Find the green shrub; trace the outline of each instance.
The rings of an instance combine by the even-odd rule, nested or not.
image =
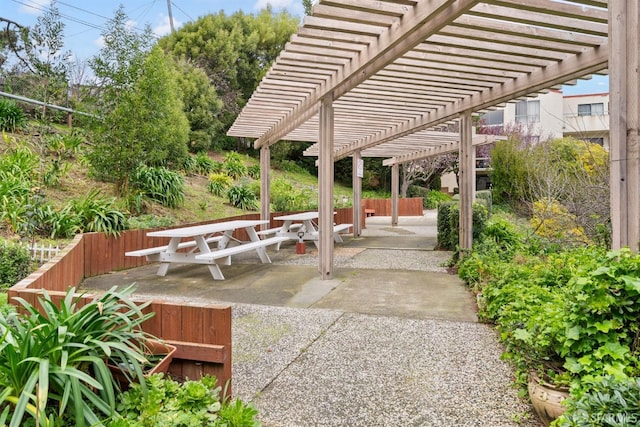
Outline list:
[[[141,164],[136,170],[131,180],[131,185],[141,191],[149,198],[165,206],[172,208],[176,208],[182,205],[184,201],[184,182],[182,176],[163,167],[149,167]]]
[[[147,335],[140,330],[140,325],[154,314],[142,313],[148,304],[137,305],[131,301],[132,286],[118,292],[113,288],[84,306],[79,307],[74,288],[69,289],[64,299],[58,303],[54,303],[47,293],[38,301],[44,311],[43,315],[30,303],[22,299],[18,299],[26,314],[11,313],[7,315],[0,314],[0,335],[4,338],[0,344],[0,388],[4,392],[0,397],[0,410],[9,416],[11,426],[18,426],[33,421],[38,425],[60,426],[65,425],[100,425],[102,420],[113,415],[115,410],[117,384],[107,366],[107,358],[117,363],[126,363],[139,381],[144,381],[142,367],[146,362],[140,343]]]
[[[212,137],[207,131],[201,130],[194,130],[189,133],[189,140],[188,147],[190,152],[195,153],[208,150],[211,146]]]
[[[214,169],[215,165],[215,161],[209,157],[206,152],[200,152],[195,156],[196,164],[196,172],[202,175],[207,175],[211,173]]]
[[[610,376],[595,384],[594,389],[575,400],[569,399],[566,412],[557,420],[555,426],[560,427],[632,427],[640,424],[640,378],[621,379]]]
[[[426,197],[423,198],[423,207],[427,209],[437,209],[440,204],[451,200],[451,196],[438,190],[428,190]]]
[[[219,396],[221,389],[215,377],[206,376],[197,381],[189,380],[179,383],[158,373],[149,377],[146,382],[146,391],[139,384],[133,384],[129,390],[119,396],[118,411],[106,425],[110,427],[169,426],[205,426],[251,427],[260,425],[256,419],[257,412],[251,405],[245,404],[239,399],[229,402],[220,400]]]
[[[497,142],[491,153],[491,165],[490,178],[493,185],[492,191],[497,201],[515,204],[528,198],[527,194],[528,183],[527,185],[528,168],[527,164],[528,152],[521,148],[521,142],[514,138],[504,141]]]
[[[223,167],[226,174],[235,180],[237,180],[243,177],[247,174],[247,170],[246,166],[242,163],[242,157],[238,152],[229,151],[225,156]]]
[[[301,210],[312,209],[314,206],[313,199],[315,195],[311,190],[307,190],[296,187],[284,178],[278,177],[271,182],[271,201],[274,211],[279,212],[287,212]]]
[[[214,195],[218,197],[222,197],[233,182],[231,178],[228,175],[220,173],[213,173],[209,175],[208,190]]]
[[[260,179],[260,174],[261,170],[260,165],[252,165],[247,168],[247,174],[252,178],[257,180]]]
[[[455,250],[459,244],[459,204],[455,202],[446,202],[439,205],[438,210],[437,226],[438,232],[438,248],[445,250]],[[484,231],[488,218],[488,213],[487,208],[483,205],[478,203],[474,203],[472,209],[473,218],[472,223],[472,234],[475,241]]]
[[[28,122],[25,114],[21,108],[14,102],[4,98],[0,98],[0,131],[14,132],[26,127]]]
[[[251,191],[247,185],[242,184],[231,187],[227,192],[227,196],[230,204],[238,208],[245,210],[257,210],[258,206],[257,198],[255,194]]]
[[[487,208],[489,216],[491,216],[492,212],[493,204],[493,199],[492,194],[490,190],[481,190],[476,192],[476,201],[480,202],[484,200],[484,203]]]
[[[103,232],[109,235],[119,235],[120,232],[126,229],[126,219],[123,213],[114,207],[114,200],[109,200],[99,197],[99,189],[94,189],[87,194],[84,198],[73,200],[69,203],[71,211],[77,215],[79,227],[86,232]]]
[[[5,289],[12,286],[29,275],[32,271],[32,263],[30,257],[29,251],[25,246],[5,240],[0,240],[0,289]]]
[[[58,238],[71,238],[76,234],[82,230],[79,216],[72,208],[70,203],[60,210],[56,211],[49,205],[44,205],[37,212],[37,232],[41,235],[48,236],[53,239]]]

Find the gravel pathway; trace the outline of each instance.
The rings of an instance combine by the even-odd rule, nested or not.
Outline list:
[[[495,332],[490,326],[477,323],[411,319],[365,315],[327,310],[282,308],[239,304],[234,307],[234,369],[234,393],[246,401],[252,401],[259,412],[264,427],[332,426],[540,426],[528,403],[518,398],[509,365],[500,360],[501,350]]]

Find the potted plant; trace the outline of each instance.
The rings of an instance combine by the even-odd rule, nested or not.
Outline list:
[[[154,374],[163,373],[167,372],[174,355],[177,350],[177,347],[153,338],[145,338],[138,343],[140,353],[144,356],[145,360],[140,364],[142,376],[146,378]],[[131,382],[138,382],[140,377],[136,375],[136,367],[131,363],[130,359],[123,360],[109,359],[107,366],[122,388],[127,389]]]

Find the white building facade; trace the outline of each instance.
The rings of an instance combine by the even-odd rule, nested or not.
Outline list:
[[[535,97],[519,100],[483,115],[480,122],[481,126],[495,127],[501,129],[519,129],[532,142],[552,138],[570,137],[599,144],[609,150],[609,93],[604,93],[563,96],[562,91],[550,91]],[[442,190],[453,193],[457,187],[455,176],[442,176]],[[477,188],[483,190],[487,181],[485,170],[477,169]]]

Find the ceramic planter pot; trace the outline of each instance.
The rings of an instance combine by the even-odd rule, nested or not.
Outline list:
[[[528,392],[535,411],[543,423],[547,426],[554,420],[564,413],[567,408],[561,403],[569,397],[569,389],[565,386],[556,386],[542,381],[534,371],[529,374]]]

